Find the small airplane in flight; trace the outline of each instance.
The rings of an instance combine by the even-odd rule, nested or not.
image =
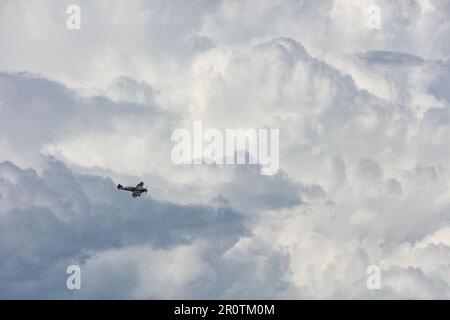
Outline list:
[[[144,182],[140,182],[136,187],[132,187],[132,186],[125,187],[120,184],[116,187],[120,190],[123,190],[132,192],[132,197],[134,198],[139,197],[143,194],[141,193],[147,193],[147,189],[148,188],[144,187]]]

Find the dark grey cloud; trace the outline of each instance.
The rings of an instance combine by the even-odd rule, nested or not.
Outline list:
[[[403,65],[405,64],[410,65],[414,65],[421,64],[425,61],[421,58],[410,54],[398,52],[384,51],[379,51],[375,50],[373,51],[369,51],[358,55],[359,58],[370,64],[388,64],[395,67],[399,65]]]
[[[173,246],[186,245],[200,240],[214,243],[214,249],[218,254],[227,249],[247,233],[241,214],[229,208],[223,207],[217,208],[201,205],[182,205],[154,200],[150,197],[137,199],[132,199],[129,194],[117,191],[113,181],[99,177],[75,174],[62,163],[48,158],[41,176],[31,169],[23,170],[9,162],[0,163],[0,201],[1,205],[0,220],[0,293],[3,298],[22,297],[40,298],[53,295],[60,288],[58,295],[65,296],[69,293],[64,289],[65,269],[70,262],[81,264],[91,256],[101,251],[138,246],[148,246],[156,250],[170,250]],[[125,297],[130,293],[119,288],[115,294]],[[48,281],[57,284],[47,291]],[[55,273],[48,277],[47,272]]]
[[[60,83],[39,76],[26,73],[10,73],[0,72],[0,133],[10,149],[25,158],[36,158],[40,153],[45,145],[55,143],[61,140],[83,134],[129,132],[136,135],[145,127],[153,131],[155,138],[165,138],[170,136],[170,130],[175,124],[176,116],[163,110],[154,102],[152,87],[145,83],[139,83],[130,79],[122,77],[113,82],[111,86],[117,102],[105,96],[95,96],[83,97],[79,91],[70,89]],[[6,154],[0,154],[0,159],[5,160],[10,159]],[[121,100],[123,96],[127,97],[126,101]]]
[[[233,171],[233,177],[231,181],[217,186],[217,192],[220,198],[246,213],[258,213],[267,210],[274,210],[286,208],[292,208],[299,205],[304,205],[311,201],[321,200],[325,199],[325,191],[318,185],[308,185],[299,183],[290,178],[286,172],[280,171],[276,174],[272,176],[264,176],[260,174],[260,166],[256,165],[247,166],[239,165]]]

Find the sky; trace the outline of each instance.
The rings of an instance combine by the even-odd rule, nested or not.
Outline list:
[[[427,299],[450,298],[450,41],[450,2],[443,0],[286,0],[262,1],[62,0],[0,0],[0,299]],[[170,156],[175,144],[170,135],[179,128],[191,130],[195,120],[213,129],[279,128],[279,171],[273,175],[261,175],[260,165],[175,165]],[[148,194],[136,199],[116,189],[117,184],[134,185],[143,180],[149,188]],[[73,264],[81,269],[81,289],[70,290],[66,285],[67,268]],[[67,28],[69,5],[80,8],[80,29]],[[367,283],[373,266],[379,269],[380,286],[372,289]]]

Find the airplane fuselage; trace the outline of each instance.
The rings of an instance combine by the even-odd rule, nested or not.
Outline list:
[[[141,193],[147,193],[148,189],[144,187],[143,183],[141,183],[136,186],[137,187],[129,186],[125,186],[125,187],[119,184],[117,188],[120,190],[122,190],[132,192],[132,195],[135,199],[135,197],[139,197],[143,194]]]

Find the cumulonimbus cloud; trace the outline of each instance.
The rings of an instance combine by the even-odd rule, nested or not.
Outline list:
[[[327,1],[241,2],[201,2],[168,7],[164,2],[95,2],[81,2],[83,28],[75,33],[64,29],[65,9],[51,1],[33,5],[18,1],[5,1],[0,6],[0,35],[0,134],[0,169],[0,297],[171,298],[446,298],[450,297],[448,224],[449,208],[449,67],[449,7],[447,1],[378,1],[382,20],[380,30],[368,30],[366,10],[372,1]],[[280,128],[280,173],[271,177],[260,177],[255,166],[174,166],[170,161],[170,133],[176,128],[190,126],[195,119],[213,128]],[[137,201],[117,192],[111,178],[133,182],[142,178],[150,185],[150,198]],[[78,262],[84,271],[82,291],[70,292],[64,287],[66,266]],[[367,266],[379,265],[382,272],[381,290],[367,290]],[[23,35],[12,40],[8,29]]]

